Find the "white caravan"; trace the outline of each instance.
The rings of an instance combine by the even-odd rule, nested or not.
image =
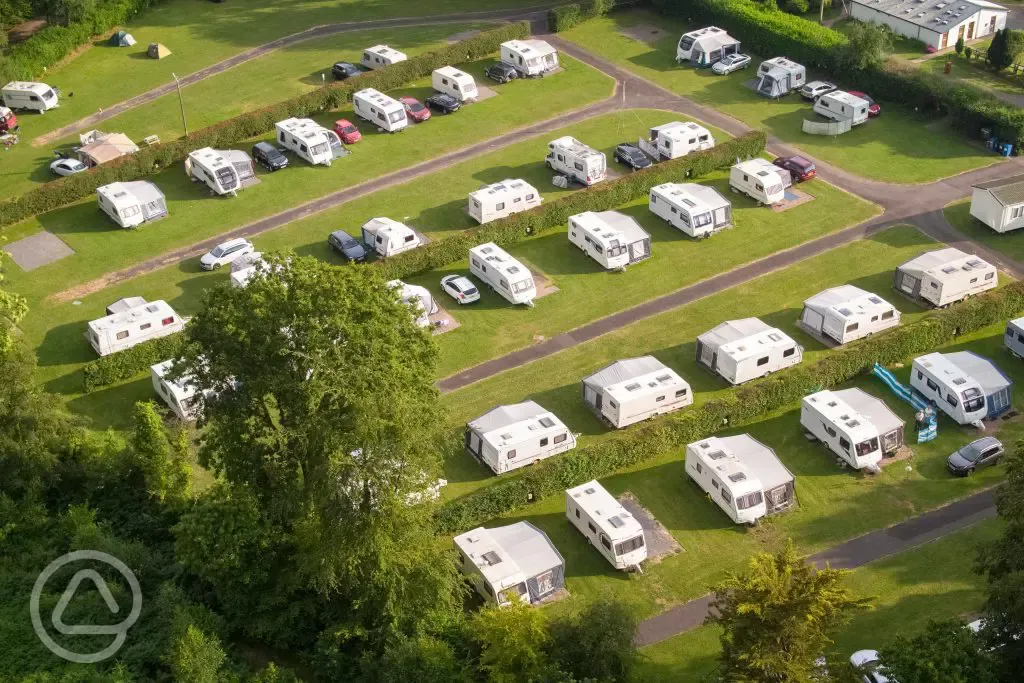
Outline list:
[[[922,299],[936,307],[943,307],[996,287],[998,283],[997,268],[975,256],[950,247],[925,253],[899,266],[895,272],[894,283],[896,289],[916,299]]]
[[[815,334],[827,337],[841,345],[899,325],[901,314],[893,305],[874,294],[851,285],[843,285],[825,290],[805,300],[804,307],[800,320],[801,324]]]
[[[328,129],[311,119],[292,117],[276,123],[277,139],[282,146],[291,151],[301,158],[314,165],[323,165],[330,166],[334,158],[345,154],[344,148],[338,135],[335,131]]]
[[[532,306],[537,293],[532,275],[528,268],[491,241],[469,249],[470,272],[511,303]]]
[[[693,122],[683,122],[675,121],[650,128],[647,139],[639,138],[638,145],[641,150],[657,161],[674,159],[682,157],[692,152],[710,149],[716,145],[713,135],[705,127]]]
[[[802,361],[803,348],[781,330],[772,328],[755,317],[728,321],[699,336],[696,345],[696,359],[732,384],[737,385],[798,364]]]
[[[364,50],[361,60],[362,65],[369,69],[380,69],[407,60],[407,54],[382,44],[371,47]]]
[[[1024,317],[1009,321],[1006,328],[1003,342],[1012,355],[1019,359],[1024,357]]]
[[[197,394],[199,393],[188,377],[182,377],[174,382],[167,377],[174,365],[174,360],[168,360],[151,366],[151,380],[155,391],[179,419],[185,421],[194,421],[197,417]]]
[[[411,285],[399,280],[393,280],[386,283],[388,287],[397,291],[399,297],[402,302],[413,307],[415,311],[413,320],[418,327],[425,328],[430,325],[429,316],[437,313],[439,309],[429,290],[421,286]]]
[[[883,455],[881,440],[882,433],[867,416],[863,415],[832,391],[824,390],[807,396],[802,400],[800,423],[807,431],[821,442],[850,467],[859,470],[877,471]]]
[[[731,36],[723,29],[714,26],[710,26],[683,34],[677,46],[676,62],[690,61],[693,66],[700,67],[709,67],[721,60],[724,56],[738,52],[740,48],[740,42]]]
[[[372,88],[367,88],[356,92],[353,96],[353,107],[356,115],[374,125],[381,131],[385,131],[393,133],[406,129],[408,125],[408,119],[402,103]]]
[[[533,605],[541,603],[556,595],[564,586],[565,570],[564,561],[546,534],[528,522],[522,521],[510,525],[488,529],[480,527],[455,537],[453,542],[459,551],[459,567],[478,593],[488,602],[503,607],[518,601]]]
[[[637,570],[648,555],[643,528],[638,520],[634,517],[606,490],[595,479],[584,484],[565,490],[565,511],[567,519],[578,529],[595,549],[618,570]]]
[[[361,235],[363,243],[381,256],[385,257],[392,256],[418,247],[422,244],[419,236],[410,228],[404,224],[385,217],[374,217],[361,226]]]
[[[840,122],[850,121],[854,126],[867,122],[870,103],[862,98],[843,91],[836,90],[821,96],[813,103],[813,111],[826,118]]]
[[[165,196],[154,183],[147,181],[130,181],[128,182],[117,182],[98,187],[96,191],[97,201],[100,208],[105,213],[122,228],[132,228],[168,215]]]
[[[164,301],[144,302],[140,304],[111,313],[104,317],[88,323],[87,339],[99,356],[106,356],[131,347],[142,342],[180,332],[184,327],[184,320]]]
[[[565,452],[576,447],[576,437],[559,418],[532,400],[517,404],[499,406],[469,422],[465,434],[465,446],[470,453],[497,474],[502,474]]]
[[[233,287],[240,288],[245,287],[256,273],[260,270],[265,270],[269,268],[269,264],[264,260],[261,252],[252,252],[237,258],[230,262],[230,280]]]
[[[692,237],[705,238],[718,231],[731,226],[731,202],[714,188],[694,183],[665,183],[651,188],[649,196],[649,210],[656,215],[665,220],[673,227]]]
[[[538,77],[555,70],[559,67],[557,50],[548,43],[541,40],[513,40],[500,44],[500,61],[513,67],[521,77]]]
[[[585,404],[601,418],[616,428],[622,428],[649,418],[679,410],[693,403],[693,395],[689,384],[674,371],[666,366],[652,355],[616,361],[582,380],[582,394]]]
[[[59,91],[44,83],[33,82],[13,81],[4,86],[0,92],[4,105],[13,110],[31,110],[44,113],[48,110],[57,108],[59,104]]]
[[[435,91],[449,95],[462,102],[478,99],[479,94],[477,86],[472,76],[451,66],[446,66],[432,71],[432,86]]]
[[[590,147],[570,136],[564,136],[550,142],[548,146],[549,152],[544,162],[547,166],[558,173],[565,175],[579,183],[588,186],[592,185],[606,178],[607,164],[605,154]]]
[[[759,66],[757,75],[758,79],[757,88],[758,94],[771,98],[777,98],[799,89],[806,83],[806,70],[804,66],[783,57],[776,57],[764,61]]]
[[[972,199],[969,214],[998,233],[1010,232],[1024,227],[1024,173],[1012,176],[972,185]]]
[[[537,189],[522,179],[507,179],[500,182],[484,186],[468,195],[468,214],[479,223],[484,224],[494,220],[506,217],[511,214],[535,208],[541,204],[542,198]]]
[[[967,351],[946,354],[935,352],[913,359],[911,377],[912,388],[938,405],[941,410],[961,425],[978,424],[984,419],[994,419],[1012,407],[1013,382],[996,367],[992,361]]]
[[[745,194],[755,200],[759,206],[777,204],[785,199],[784,189],[786,185],[778,167],[774,166],[771,162],[761,158],[756,158],[737,163],[730,168],[729,183],[732,191]]]
[[[228,195],[235,196],[238,191],[255,179],[255,173],[252,160],[249,155],[240,150],[215,150],[209,147],[191,151],[185,161],[186,174],[194,182],[202,182],[217,195]]]
[[[651,254],[651,237],[634,218],[618,211],[588,212],[571,216],[568,220],[568,239],[585,253],[607,269],[623,269],[627,266],[649,258]]]

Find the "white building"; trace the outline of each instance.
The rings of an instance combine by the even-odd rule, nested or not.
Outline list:
[[[502,474],[576,448],[576,437],[559,418],[531,400],[521,403],[499,406],[469,422],[465,434],[465,444],[468,451],[497,474]]]
[[[840,345],[899,325],[901,314],[894,306],[876,295],[852,285],[844,285],[827,289],[805,300],[800,322],[813,333],[833,339]]]
[[[101,357],[132,347],[142,342],[180,332],[184,327],[184,320],[164,301],[147,302],[143,299],[132,299],[130,307],[111,307],[105,317],[89,322],[86,336],[90,344]]]
[[[741,42],[730,36],[724,29],[711,26],[686,33],[681,37],[677,47],[676,62],[689,61],[694,67],[709,67],[727,55],[739,52]]]
[[[432,86],[435,91],[450,95],[461,102],[475,100],[479,95],[477,86],[472,76],[451,66],[446,66],[432,71]]]
[[[944,412],[959,424],[964,425],[977,423],[985,419],[994,419],[1012,407],[1013,383],[992,361],[968,351],[950,353],[933,352],[913,359],[911,373],[911,387],[925,397],[931,400]]]
[[[407,54],[382,44],[370,47],[364,50],[361,60],[362,65],[369,69],[380,69],[407,60]]]
[[[132,181],[128,182],[117,182],[98,187],[96,193],[98,204],[102,211],[123,228],[131,228],[168,215],[165,196],[154,183],[147,181]]]
[[[868,120],[870,103],[864,99],[844,91],[836,90],[821,96],[813,103],[813,112],[835,121],[842,122],[848,121],[854,126],[862,124]]]
[[[733,384],[740,384],[795,365],[802,361],[803,348],[781,330],[773,328],[756,318],[747,318],[724,322],[698,337],[696,347],[696,360]]]
[[[15,81],[5,85],[0,92],[4,105],[13,110],[31,110],[43,113],[59,106],[59,91],[44,83]]]
[[[422,244],[419,236],[410,228],[404,224],[386,217],[374,217],[361,226],[361,235],[363,243],[383,257],[392,256],[418,247]]]
[[[489,603],[505,606],[517,599],[532,605],[542,603],[564,588],[565,565],[563,559],[546,534],[528,522],[518,522],[510,525],[488,529],[479,527],[454,538],[454,543],[459,552],[459,567],[476,591]]]
[[[314,165],[323,165],[330,166],[333,159],[344,154],[344,148],[337,133],[322,126],[312,119],[292,117],[276,123],[277,139],[280,144],[306,161]]]
[[[194,182],[202,182],[217,195],[228,195],[235,196],[239,190],[251,183],[256,178],[252,160],[243,150],[216,150],[209,147],[191,151],[185,161],[186,174]]]
[[[532,306],[537,293],[535,283],[529,269],[491,241],[469,249],[470,272],[488,285],[496,292],[511,303]]]
[[[763,61],[759,66],[757,76],[758,80],[757,87],[758,94],[771,98],[777,98],[799,89],[806,83],[806,70],[804,66],[784,57],[776,57]]]
[[[175,381],[167,378],[174,365],[173,360],[168,360],[151,366],[151,379],[154,390],[179,419],[185,421],[194,421],[197,417],[198,403],[197,396],[199,392],[188,377],[182,377]]]
[[[706,127],[693,122],[685,122],[675,121],[650,128],[647,139],[640,138],[638,144],[641,150],[656,160],[680,158],[692,152],[713,148],[715,144],[714,137]]]
[[[922,42],[927,46],[936,50],[952,48],[961,37],[966,41],[994,34],[996,30],[1005,28],[1008,12],[1006,7],[984,0],[851,0],[850,10],[852,18],[888,26],[893,32]]]
[[[582,380],[582,394],[584,402],[601,418],[616,428],[622,428],[649,418],[681,409],[693,403],[693,395],[689,384],[673,370],[666,366],[652,355],[616,361]]]
[[[877,471],[883,456],[883,436],[893,430],[892,422],[877,426],[870,417],[860,412],[836,392],[824,390],[804,397],[801,404],[801,425],[841,460],[854,469],[861,470]],[[902,435],[902,421],[897,427]]]
[[[925,253],[899,266],[894,273],[894,287],[914,299],[922,299],[937,307],[944,307],[973,295],[995,288],[998,283],[997,268],[976,256],[967,254],[957,249],[950,247]]]
[[[694,183],[665,183],[651,188],[649,196],[649,210],[656,215],[665,220],[673,227],[692,237],[704,238],[731,225],[731,202],[714,188]]]
[[[650,236],[635,219],[616,211],[593,212],[589,211],[572,216],[568,220],[568,239],[585,253],[600,264],[606,269],[621,269],[629,265],[650,257]]]
[[[507,179],[500,182],[486,185],[475,191],[469,193],[467,210],[470,216],[481,224],[505,217],[514,213],[531,209],[541,204],[542,197],[535,187],[521,179]]]
[[[775,204],[784,201],[786,182],[781,174],[786,173],[764,158],[756,158],[740,162],[730,167],[729,184],[733,191],[745,194],[755,200],[759,206]]]
[[[1005,233],[1024,227],[1024,173],[996,180],[973,185],[972,200],[970,210],[971,215],[998,233]]]
[[[513,40],[500,44],[500,61],[513,67],[520,76],[529,77],[541,76],[558,68],[559,64],[557,50],[547,42],[540,40]]]
[[[408,284],[400,280],[388,281],[387,286],[398,291],[399,298],[404,303],[413,307],[415,311],[414,322],[418,327],[424,328],[430,325],[429,316],[437,313],[439,309],[429,290],[421,286]]]
[[[565,490],[565,512],[567,518],[597,551],[617,569],[622,570],[637,569],[647,557],[647,547],[642,526],[596,479],[584,484]]]
[[[545,160],[545,164],[557,173],[562,174],[583,185],[589,186],[606,179],[607,164],[605,154],[588,146],[571,136],[564,136],[552,141],[548,144],[549,152]]]
[[[404,107],[401,102],[372,88],[366,88],[354,93],[353,98],[354,113],[360,118],[374,125],[380,130],[394,133],[406,129],[408,125],[408,119]]]

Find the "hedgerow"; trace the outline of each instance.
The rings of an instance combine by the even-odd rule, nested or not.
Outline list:
[[[616,5],[615,0],[584,0],[583,2],[568,4],[553,8],[548,11],[548,26],[550,31],[554,33],[565,31],[585,21],[608,13]]]
[[[633,427],[621,435],[602,442],[579,448],[530,468],[518,477],[499,481],[493,485],[442,505],[437,514],[440,530],[448,534],[463,531],[553,495],[562,495],[565,489],[637,464],[711,435],[726,426],[735,428],[761,420],[769,413],[794,403],[807,394],[824,387],[836,386],[871,368],[874,363],[891,364],[934,349],[956,337],[1017,316],[1024,312],[1024,282],[1014,282],[1002,288],[849,346],[839,348],[815,363],[798,366],[731,391],[722,398]]]
[[[153,365],[178,356],[183,349],[185,341],[185,334],[177,333],[168,336],[150,340],[116,353],[102,357],[84,366],[83,371],[85,392],[91,392],[102,387],[133,378],[146,371]]]

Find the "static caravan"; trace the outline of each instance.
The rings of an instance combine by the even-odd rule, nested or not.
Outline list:
[[[361,235],[363,243],[382,257],[392,256],[418,247],[422,244],[419,236],[410,228],[404,224],[385,217],[374,217],[361,226]]]
[[[451,66],[446,66],[432,71],[432,86],[435,91],[450,95],[461,102],[478,99],[479,94],[476,83],[472,76]]]
[[[429,316],[437,313],[439,309],[429,290],[421,286],[408,284],[400,280],[393,280],[386,283],[389,288],[396,290],[401,301],[415,309],[414,322],[418,327],[424,328],[430,325]]]
[[[139,148],[128,136],[122,133],[104,133],[97,130],[93,130],[79,136],[81,146],[75,150],[78,159],[87,166],[91,167],[103,164],[118,158],[138,152]]]
[[[13,110],[31,110],[44,113],[48,110],[57,108],[59,104],[59,90],[44,83],[15,81],[7,84],[0,91],[4,105]]]
[[[521,77],[539,77],[558,68],[559,64],[557,50],[548,43],[541,40],[513,40],[500,44],[500,61],[513,67]]]
[[[488,529],[479,527],[454,538],[454,543],[459,552],[459,568],[480,595],[490,603],[504,607],[518,599],[533,606],[553,597],[564,588],[565,567],[563,559],[546,534],[528,522],[518,522],[510,525]]]
[[[967,351],[946,354],[935,352],[913,359],[911,373],[911,386],[915,390],[938,405],[940,409],[959,424],[964,425],[973,424],[985,419],[994,419],[1011,408],[1013,395],[1013,383],[992,361]]]
[[[650,128],[647,140],[640,137],[638,144],[641,150],[656,160],[675,159],[696,151],[705,150],[714,147],[715,143],[714,137],[705,127],[693,122],[683,122],[675,121]]]
[[[950,247],[925,253],[905,263],[897,268],[894,275],[894,288],[915,299],[922,299],[937,307],[943,307],[996,287],[998,283],[997,268],[975,256]]]
[[[650,236],[635,219],[616,211],[588,212],[571,216],[568,220],[568,239],[585,253],[607,269],[621,269],[631,264],[644,260],[650,256]]]
[[[725,322],[698,337],[696,347],[696,360],[701,363],[732,384],[737,385],[798,364],[802,361],[803,348],[781,330],[773,328],[756,318],[746,318]]]
[[[579,183],[588,186],[592,185],[606,178],[607,164],[605,154],[590,147],[570,136],[564,136],[548,143],[549,153],[544,161],[547,166],[558,173],[565,175]]]
[[[804,397],[801,404],[801,425],[851,468],[876,471],[883,456],[883,436],[892,424],[876,425],[869,416],[863,414],[832,390],[824,390]]]
[[[745,194],[755,200],[759,206],[776,204],[784,200],[786,182],[782,175],[783,171],[768,161],[762,158],[756,158],[737,163],[730,168],[729,185],[734,192]]]
[[[362,65],[369,69],[380,69],[407,60],[407,55],[386,45],[377,45],[364,50],[361,60]]]
[[[998,233],[1010,232],[1024,227],[1024,174],[1004,178],[973,185],[970,215],[977,219]]]
[[[867,121],[870,104],[867,100],[844,91],[836,90],[821,96],[813,103],[813,112],[835,121],[843,122],[850,121],[854,127]]]
[[[622,570],[638,569],[643,561],[647,559],[647,548],[643,529],[639,521],[634,517],[606,490],[595,479],[579,486],[566,490],[565,514],[568,520],[582,533],[589,543],[617,569]]]
[[[194,182],[203,182],[214,194],[236,196],[237,191],[249,184],[256,178],[252,160],[243,150],[215,150],[209,147],[191,151],[185,161],[186,174]]]
[[[693,183],[665,183],[651,188],[649,198],[649,211],[666,220],[668,224],[692,237],[704,238],[731,225],[731,202],[714,188]]]
[[[147,181],[130,181],[128,182],[117,182],[98,187],[96,193],[98,204],[102,211],[123,228],[132,228],[168,215],[168,211],[165,196],[154,183]]]
[[[1018,358],[1024,358],[1024,318],[1018,318],[1008,322],[1007,325],[1004,338],[1004,343],[1011,354]]]
[[[372,88],[367,88],[356,92],[353,96],[353,107],[356,115],[374,125],[381,131],[385,131],[393,133],[406,129],[408,125],[408,119],[402,103]]]
[[[556,416],[533,401],[527,401],[522,403],[500,406],[469,422],[465,434],[465,446],[471,454],[499,475],[576,448],[576,437]]]
[[[537,293],[532,275],[528,268],[495,244],[490,242],[469,249],[470,271],[512,304],[532,305]]]
[[[713,437],[687,445],[685,457],[685,471],[736,524],[756,524],[761,517],[786,510],[795,503],[795,479],[771,449],[747,434],[726,437]]]
[[[757,75],[758,81],[756,88],[758,94],[771,98],[779,98],[802,87],[806,82],[806,71],[805,67],[784,57],[776,57],[764,61],[759,66]]]
[[[475,191],[468,194],[468,214],[481,224],[505,217],[514,213],[531,209],[541,205],[542,198],[537,189],[522,179],[507,179],[500,182],[486,185]]]
[[[178,418],[184,421],[194,421],[197,417],[197,396],[199,392],[187,377],[182,377],[175,381],[170,380],[168,376],[174,364],[174,360],[168,360],[151,366],[151,380],[155,391]]]
[[[102,357],[131,347],[142,342],[180,332],[184,327],[184,320],[163,300],[148,303],[143,300],[141,304],[118,311],[88,323],[87,337],[94,350]]]
[[[741,42],[730,36],[724,29],[711,26],[683,34],[678,44],[676,62],[689,61],[694,67],[710,67],[727,55],[739,52]]]
[[[601,418],[616,428],[622,428],[649,418],[681,409],[693,403],[693,395],[689,384],[674,371],[652,356],[646,356],[616,361],[582,380],[582,394],[585,404]]]
[[[324,127],[312,119],[293,117],[276,123],[277,139],[280,144],[301,158],[314,165],[325,165],[330,166],[333,159],[344,156],[346,152],[337,133],[330,129]]]
[[[851,285],[845,285],[825,290],[805,300],[800,322],[813,333],[831,338],[840,345],[899,325],[901,314],[894,306],[876,295]]]

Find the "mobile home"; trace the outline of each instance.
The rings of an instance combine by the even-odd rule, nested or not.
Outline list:
[[[472,455],[499,475],[568,451],[576,447],[576,437],[556,416],[533,401],[527,401],[522,403],[500,406],[469,422],[465,434],[465,446]]]
[[[100,356],[106,356],[131,347],[142,342],[180,332],[184,327],[184,321],[165,301],[145,302],[113,313],[88,323],[87,337],[91,345]]]
[[[500,61],[513,67],[521,77],[537,77],[556,70],[559,66],[557,50],[548,43],[541,40],[513,40],[500,44]]]
[[[784,201],[786,181],[781,174],[786,173],[763,158],[756,158],[740,162],[730,167],[729,183],[731,189],[735,192],[745,194],[755,200],[759,206],[775,204]]]
[[[215,150],[209,147],[191,151],[185,161],[186,174],[194,182],[203,182],[214,194],[236,196],[237,191],[256,180],[252,159],[242,150]]]
[[[363,243],[382,257],[392,256],[418,247],[422,244],[419,236],[410,228],[404,224],[385,217],[374,217],[361,226],[361,235]]]
[[[998,283],[997,268],[975,256],[951,247],[925,253],[905,263],[897,268],[894,275],[894,285],[897,290],[915,299],[921,299],[937,307],[943,307],[996,287]]]
[[[435,91],[450,95],[459,101],[464,102],[477,99],[479,95],[477,86],[472,76],[451,66],[446,66],[432,71],[432,86]]]
[[[118,158],[138,152],[139,148],[128,136],[122,133],[104,133],[97,130],[93,130],[79,136],[81,146],[75,150],[77,159],[87,166],[91,167],[103,164]]]
[[[4,105],[13,110],[31,110],[44,113],[48,110],[57,108],[59,104],[59,91],[44,83],[15,81],[7,84],[0,91]]]
[[[784,57],[776,57],[764,61],[759,66],[757,74],[758,82],[756,88],[758,94],[771,98],[779,98],[802,87],[806,82],[806,71],[805,67]]]
[[[586,405],[602,419],[616,428],[622,428],[649,418],[679,410],[693,403],[693,395],[689,384],[674,371],[666,366],[652,355],[616,361],[582,380],[582,396]]]
[[[637,569],[647,557],[647,548],[643,529],[639,521],[634,517],[606,490],[595,480],[565,491],[565,512],[568,519],[597,551],[617,569],[622,570]]]
[[[173,381],[168,377],[174,365],[174,360],[168,360],[151,366],[151,379],[154,390],[178,418],[183,421],[193,421],[197,418],[198,402],[198,390],[187,376]]]
[[[649,196],[649,211],[666,220],[668,224],[692,237],[704,238],[731,225],[731,202],[714,188],[694,183],[665,183],[651,188]]]
[[[870,104],[867,100],[844,91],[836,90],[821,96],[813,103],[813,111],[822,116],[838,122],[850,121],[853,126],[859,125],[867,121]]]
[[[1005,345],[1012,355],[1018,358],[1024,358],[1024,317],[1008,321],[1004,337],[1004,341]]]
[[[795,503],[795,479],[771,449],[747,434],[726,437],[713,437],[687,445],[685,456],[685,471],[734,522],[740,524],[755,524],[764,516],[786,510]]]
[[[705,150],[714,147],[715,143],[714,137],[705,127],[693,122],[685,122],[675,121],[653,127],[649,131],[647,139],[640,138],[638,142],[639,147],[647,154],[656,160],[676,159],[695,151]]]
[[[800,320],[801,324],[815,334],[827,337],[841,345],[899,325],[901,314],[894,306],[876,295],[851,285],[843,285],[838,287],[827,289],[805,300],[804,307]]]
[[[469,249],[470,272],[511,303],[532,306],[537,293],[532,275],[528,268],[495,244],[488,242]]]
[[[130,181],[128,182],[117,182],[98,187],[96,193],[98,204],[102,211],[123,228],[135,227],[168,215],[168,211],[165,196],[154,183],[147,181]]]
[[[398,101],[372,88],[367,88],[356,92],[353,96],[353,107],[356,115],[374,125],[380,130],[393,133],[407,129],[408,121],[404,106]]]
[[[689,61],[694,67],[710,67],[727,55],[739,52],[741,42],[730,36],[724,29],[711,26],[683,34],[678,44],[676,62]]]
[[[976,184],[972,186],[972,196],[970,215],[1000,234],[1024,228],[1024,174],[1013,176]]]
[[[605,179],[606,175],[607,165],[605,154],[590,147],[570,136],[564,136],[548,143],[549,152],[545,160],[547,166],[558,173],[565,175],[579,183],[588,186]]]
[[[650,236],[635,219],[616,211],[593,212],[589,211],[572,216],[568,220],[568,239],[585,253],[600,264],[606,269],[621,269],[629,265],[650,257]]]
[[[894,421],[890,419],[886,424],[876,425],[872,419],[855,408],[836,392],[824,390],[804,397],[801,404],[801,425],[846,464],[857,470],[877,471],[884,452],[883,441],[885,434],[893,434]],[[902,422],[896,433],[902,439]],[[890,444],[898,438],[890,436]]]
[[[533,606],[553,597],[564,588],[565,566],[563,558],[544,532],[528,522],[522,521],[510,525],[488,529],[479,527],[454,538],[454,543],[459,552],[459,565],[462,572],[480,595],[490,603],[505,607],[517,599]]]
[[[361,60],[362,65],[369,69],[380,69],[407,60],[407,55],[386,45],[376,45],[364,50]]]
[[[542,198],[537,189],[522,179],[507,179],[500,182],[486,185],[475,191],[469,193],[468,200],[468,212],[471,217],[481,224],[505,217],[514,213],[531,209],[541,205]]]
[[[935,404],[958,424],[965,425],[977,423],[985,419],[994,419],[1012,407],[1013,383],[992,361],[967,351],[946,354],[935,352],[913,359],[911,371],[911,387]]]
[[[429,290],[421,286],[408,284],[400,280],[392,280],[387,283],[388,287],[397,291],[400,300],[404,303],[411,306],[415,309],[414,322],[418,327],[424,328],[430,325],[429,316],[437,313],[439,309]]]
[[[698,337],[696,347],[696,360],[701,363],[732,384],[740,384],[798,364],[802,361],[803,348],[781,330],[773,328],[756,318],[746,318],[725,322]]]

